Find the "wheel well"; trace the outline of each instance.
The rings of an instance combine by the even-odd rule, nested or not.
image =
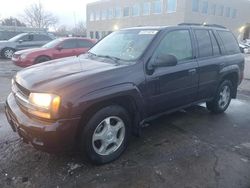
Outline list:
[[[12,49],[15,53],[16,50],[14,48],[8,47],[6,47],[2,49],[1,52],[1,56],[3,54],[4,50],[8,49]]]
[[[237,89],[239,78],[238,74],[235,72],[231,73],[230,73],[226,75],[221,79],[224,80],[230,80],[232,82],[233,86],[233,94],[232,98],[236,98],[237,93]]]
[[[36,63],[38,59],[44,57],[48,58],[50,61],[51,59],[52,58],[46,55],[41,55],[39,56],[35,59],[35,61]]]
[[[136,126],[132,126],[135,125],[136,124],[135,119],[139,118],[135,116],[140,115],[134,112],[138,112],[139,114],[135,101],[132,97],[128,96],[120,96],[122,97],[117,97],[107,100],[102,101],[95,104],[91,106],[86,110],[82,113],[82,118],[78,127],[78,131],[76,139],[78,139],[75,141],[78,141],[81,135],[82,131],[84,127],[83,124],[87,123],[90,120],[91,116],[99,110],[107,106],[114,105],[118,105],[124,108],[128,113],[131,119],[132,127],[132,129]],[[75,142],[78,143],[80,142]]]

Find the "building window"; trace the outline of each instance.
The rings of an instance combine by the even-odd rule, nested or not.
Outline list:
[[[162,1],[160,0],[159,0],[152,2],[153,4],[152,9],[152,13],[155,14],[160,14],[162,11]]]
[[[236,8],[235,10],[234,8],[231,13],[232,15],[231,16],[232,18],[236,18],[237,12]]]
[[[106,20],[107,18],[107,10],[103,10],[102,13],[101,18],[102,20]]]
[[[90,31],[90,38],[93,39],[94,37],[94,32],[92,31]]]
[[[143,5],[143,15],[150,15],[150,2],[144,2]]]
[[[109,8],[111,9],[108,9],[108,19],[112,19],[113,17],[113,9]]]
[[[95,18],[96,21],[99,21],[100,19],[100,12],[98,11],[96,11]]]
[[[139,4],[135,4],[137,5],[133,5],[132,10],[132,16],[139,16],[140,14],[140,8]]]
[[[123,17],[128,17],[129,15],[129,7],[125,7],[123,10]]]
[[[204,1],[202,5],[202,12],[203,14],[207,14],[208,12],[208,1]]]
[[[167,5],[167,13],[171,13],[176,12],[177,6],[177,0],[168,0]]]
[[[192,11],[195,12],[199,12],[199,0],[192,0]]]
[[[99,32],[97,30],[95,33],[95,37],[96,39],[100,39]]]
[[[226,7],[226,14],[225,12],[226,16],[227,17],[229,18],[230,17],[230,13],[231,11],[230,7]]]
[[[90,15],[90,21],[94,21],[94,12],[91,12]]]
[[[222,4],[219,8],[219,16],[223,16],[224,14],[224,6]]]
[[[121,8],[117,7],[116,6],[114,13],[114,17],[116,18],[120,18],[121,16]]]
[[[106,35],[106,32],[104,31],[102,31],[102,37],[103,39]]]
[[[216,4],[214,4],[211,6],[211,10],[210,14],[212,15],[216,15]]]

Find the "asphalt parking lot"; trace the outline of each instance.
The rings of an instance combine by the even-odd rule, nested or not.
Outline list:
[[[41,152],[36,150],[31,146],[23,143],[19,137],[12,131],[5,118],[3,105],[11,86],[11,77],[20,69],[8,61],[0,59],[0,178],[0,187],[85,187],[89,188],[94,187],[152,187],[201,188],[205,187],[210,188],[250,188],[250,115],[250,56],[247,56],[245,79],[239,89],[238,99],[232,101],[231,105],[227,111],[221,115],[213,115],[209,113],[203,105],[189,108],[161,118],[152,122],[151,125],[143,129],[142,137],[138,138],[132,138],[128,148],[122,156],[116,161],[110,164],[99,166],[93,166],[81,160],[80,156],[73,153],[53,155]]]

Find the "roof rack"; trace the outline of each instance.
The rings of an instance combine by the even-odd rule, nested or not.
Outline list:
[[[204,24],[194,23],[181,23],[177,25],[182,26],[198,26],[211,27],[215,27],[224,29],[228,29],[226,27],[221,25],[215,24],[210,24],[202,23]]]

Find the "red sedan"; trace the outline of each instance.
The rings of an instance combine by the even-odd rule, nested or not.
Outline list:
[[[19,66],[24,67],[30,66],[35,64],[55,59],[66,57],[79,55],[85,53],[94,45],[96,41],[89,39],[83,38],[79,38],[73,37],[75,38],[59,38],[52,41],[39,48],[30,49],[18,51],[13,55],[12,60],[15,64]]]

